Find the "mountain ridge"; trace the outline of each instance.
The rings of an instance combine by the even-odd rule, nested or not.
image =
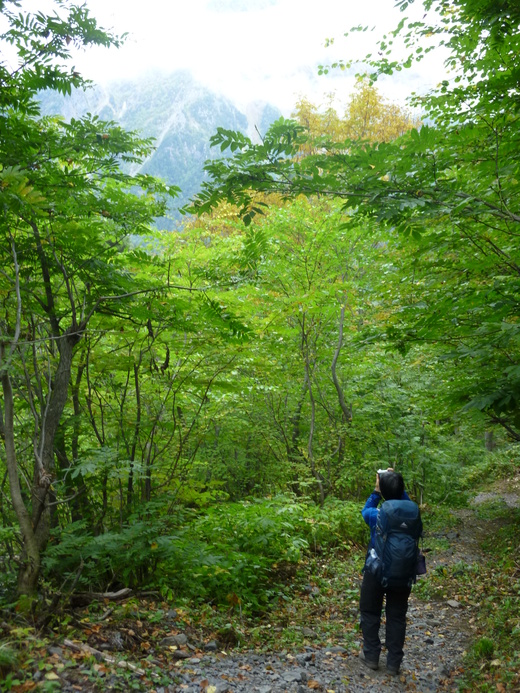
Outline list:
[[[126,129],[139,132],[143,136],[155,139],[155,148],[152,154],[140,164],[131,166],[130,172],[134,174],[141,172],[156,176],[181,189],[181,193],[171,206],[170,217],[157,220],[159,228],[170,230],[178,226],[181,215],[178,210],[197,192],[204,178],[203,167],[205,161],[221,154],[219,150],[213,151],[210,145],[210,138],[219,127],[240,131],[255,141],[265,133],[271,123],[281,116],[281,111],[271,104],[261,101],[251,102],[242,110],[229,99],[214,92],[196,81],[188,70],[169,73],[149,73],[134,80],[121,80],[104,86],[94,85],[87,90],[74,90],[69,97],[53,92],[42,92],[41,97],[41,110],[43,115],[60,115],[68,120],[90,114],[119,124]]]

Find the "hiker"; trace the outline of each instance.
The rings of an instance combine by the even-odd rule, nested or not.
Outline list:
[[[362,511],[363,518],[370,528],[370,541],[364,568],[360,597],[360,623],[363,636],[363,645],[359,658],[369,669],[378,670],[381,645],[379,633],[383,603],[385,597],[386,626],[387,672],[398,676],[403,656],[403,650],[406,628],[406,616],[411,586],[415,580],[419,536],[423,532],[418,506],[411,501],[405,490],[403,476],[389,468],[377,472],[375,489],[368,499]],[[404,522],[399,521],[400,528],[392,535],[397,538],[397,546],[394,550],[394,555],[390,558],[390,547],[395,545],[393,541],[387,543],[388,551],[384,551],[383,543],[393,530],[382,532],[382,523],[387,521],[393,507],[397,513],[404,513],[408,519]],[[403,503],[389,503],[382,516],[378,504],[382,501],[406,501]],[[407,529],[401,531],[400,527],[410,527],[410,535]],[[384,554],[384,558],[377,554],[376,548]],[[388,567],[390,561],[394,561],[392,568]]]

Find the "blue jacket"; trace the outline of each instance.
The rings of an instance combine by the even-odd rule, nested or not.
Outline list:
[[[370,529],[370,541],[368,546],[368,550],[374,547],[375,535],[375,531],[379,510],[378,508],[379,502],[383,499],[380,493],[374,491],[367,500],[361,512],[364,520]],[[411,500],[406,491],[404,491],[401,500]]]

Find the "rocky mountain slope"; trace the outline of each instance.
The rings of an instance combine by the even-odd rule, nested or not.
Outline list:
[[[144,137],[154,137],[156,144],[155,152],[133,172],[145,172],[159,177],[181,188],[182,192],[171,211],[171,219],[158,221],[161,228],[174,228],[179,218],[178,210],[198,189],[203,178],[202,168],[205,161],[213,156],[221,155],[219,151],[212,151],[209,142],[211,135],[220,127],[241,131],[254,138],[266,131],[270,124],[280,116],[280,112],[274,107],[263,102],[250,103],[242,110],[227,99],[209,90],[195,81],[189,72],[180,71],[168,75],[152,74],[135,81],[124,81],[112,84],[108,87],[97,86],[87,91],[77,90],[68,98],[53,92],[44,92],[41,98],[43,114],[59,114],[68,119],[90,113],[103,119],[117,121],[126,129],[139,131]]]

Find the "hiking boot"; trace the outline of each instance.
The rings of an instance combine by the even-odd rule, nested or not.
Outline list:
[[[379,666],[378,661],[374,660],[371,660],[366,658],[363,650],[360,650],[359,657],[362,663],[367,667],[373,670],[377,670]]]
[[[387,663],[386,671],[387,669],[387,673],[393,676],[395,676],[399,675],[400,671],[400,668],[395,666],[389,665]]]

